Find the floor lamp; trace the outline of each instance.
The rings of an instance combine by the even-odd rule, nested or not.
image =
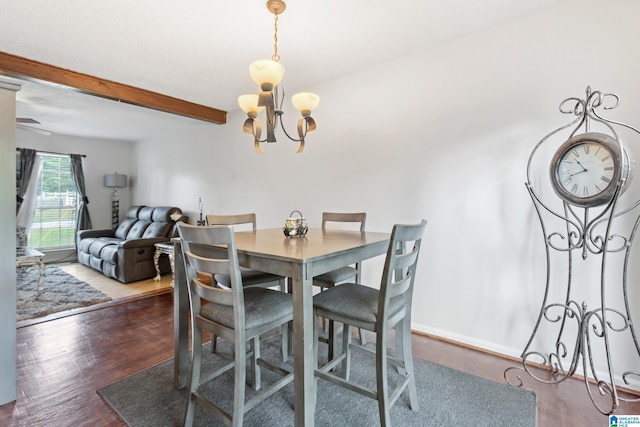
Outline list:
[[[122,188],[127,187],[127,175],[119,174],[117,172],[113,174],[106,174],[104,177],[104,186],[107,187],[113,188],[112,199],[112,228],[115,229],[119,226],[119,201],[118,188]]]

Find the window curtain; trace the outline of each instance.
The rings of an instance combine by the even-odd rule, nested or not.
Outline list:
[[[18,210],[16,218],[16,226],[24,229],[25,236],[30,236],[37,199],[37,188],[38,178],[43,164],[43,160],[42,156],[36,154],[35,150],[28,150],[33,152],[33,156],[29,156],[29,170],[28,174],[22,175],[20,189],[17,200]],[[24,157],[21,162],[24,166]],[[27,242],[22,242],[25,246]],[[21,191],[22,196],[19,195]]]
[[[76,232],[79,230],[92,229],[92,224],[88,208],[89,201],[86,194],[85,181],[82,164],[82,156],[77,154],[70,154],[71,164],[71,173],[79,195],[80,200],[78,206],[76,220]]]
[[[17,192],[16,217],[19,213],[26,194],[28,186],[31,180],[31,176],[33,171],[35,158],[36,158],[36,149],[19,148],[20,158],[20,180],[18,183]],[[34,178],[37,178],[37,172],[36,174]]]

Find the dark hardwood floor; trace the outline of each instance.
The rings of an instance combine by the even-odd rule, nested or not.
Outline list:
[[[123,426],[124,424],[96,392],[101,387],[173,356],[173,303],[171,294],[161,294],[138,300],[18,328],[17,332],[18,352],[18,401],[0,407],[0,426]],[[545,385],[531,380],[525,381],[525,387],[536,391],[538,396],[538,427],[599,427],[608,426],[608,419],[593,407],[582,382],[575,378],[558,385]],[[414,352],[415,356],[499,382],[504,382],[503,373],[506,368],[517,364],[513,361],[441,340],[415,335],[414,340]],[[618,414],[640,414],[640,403],[623,403],[618,410]]]

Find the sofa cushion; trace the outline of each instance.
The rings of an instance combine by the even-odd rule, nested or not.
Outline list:
[[[117,246],[117,240],[115,243],[112,239],[100,238],[96,238],[92,240],[88,249],[90,254],[101,259],[103,250],[107,246]]]
[[[102,260],[108,263],[113,264],[117,264],[118,254],[118,245],[114,244],[110,245],[108,245],[104,246],[101,252],[101,256]]]
[[[89,253],[89,249],[91,245],[96,238],[85,238],[81,240],[80,240],[78,244],[78,253],[83,253],[87,254]]]
[[[107,262],[103,262],[102,265],[101,270],[106,277],[111,277],[115,279],[118,279],[117,270],[116,271],[117,266],[116,264],[112,264]]]
[[[102,271],[102,265],[103,263],[102,259],[99,258],[94,256],[90,256],[89,263],[90,266],[94,269],[100,271]]]
[[[154,213],[155,208],[151,207],[144,206],[143,208],[142,206],[138,213],[138,218],[141,220],[148,221],[152,221],[153,219],[153,211]]]
[[[153,212],[152,217],[152,221],[167,222],[174,222],[178,219],[172,219],[172,214],[177,213],[181,214],[181,210],[175,207],[161,206],[163,207],[156,207]]]
[[[145,238],[164,237],[168,237],[171,229],[171,224],[167,222],[152,222],[146,229],[142,237]]]
[[[132,226],[138,221],[137,218],[128,218],[121,222],[115,232],[115,237],[122,240],[126,239],[127,236]]]
[[[125,218],[138,218],[138,212],[145,206],[141,206],[137,205],[136,206],[132,206],[127,210],[125,214]]]
[[[132,226],[127,235],[126,240],[139,239],[143,236],[146,229],[152,223],[149,221],[139,220]]]
[[[81,264],[89,266],[90,264],[90,260],[91,256],[90,255],[88,252],[80,251],[78,253],[78,260]]]

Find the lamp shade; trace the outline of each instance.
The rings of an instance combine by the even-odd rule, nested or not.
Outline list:
[[[107,187],[118,188],[122,188],[127,187],[127,175],[114,173],[116,174],[108,174],[104,175],[104,186]]]
[[[249,113],[259,113],[266,107],[262,106],[258,106],[258,100],[259,96],[256,94],[245,94],[247,95],[242,95],[238,97],[238,103],[240,107],[244,112]]]
[[[306,92],[302,92],[292,96],[292,103],[297,110],[301,112],[303,111],[307,111],[311,112],[318,107],[320,101],[319,96],[313,93]]]
[[[263,84],[270,84],[274,87],[278,85],[283,79],[285,70],[283,66],[278,62],[271,60],[259,60],[252,63],[249,68],[250,74],[255,83],[262,87]]]

